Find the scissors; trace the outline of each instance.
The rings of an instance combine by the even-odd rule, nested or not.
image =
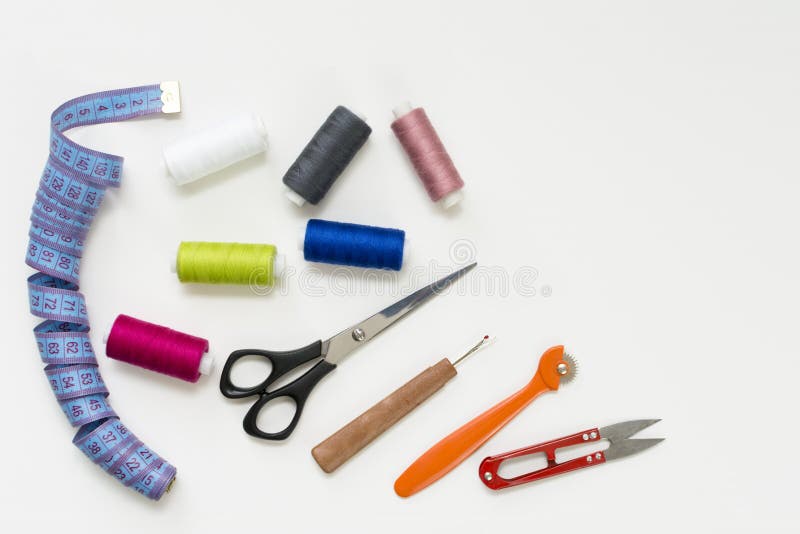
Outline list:
[[[401,318],[444,290],[453,282],[475,267],[475,262],[411,294],[363,321],[346,329],[324,341],[319,340],[299,349],[287,351],[275,351],[251,349],[233,351],[225,363],[220,380],[220,390],[225,397],[232,399],[259,396],[245,416],[243,423],[244,430],[251,436],[269,440],[283,440],[290,436],[299,421],[305,403],[315,385],[328,374],[352,351],[370,340]],[[270,401],[284,397],[292,398],[296,406],[294,416],[286,428],[278,432],[265,432],[260,429],[257,420],[260,412]],[[239,360],[249,356],[265,358],[271,363],[271,371],[264,381],[252,387],[239,387],[234,384],[231,377],[232,369]],[[295,380],[273,391],[268,391],[269,387],[284,375],[308,362],[321,357],[320,361]]]

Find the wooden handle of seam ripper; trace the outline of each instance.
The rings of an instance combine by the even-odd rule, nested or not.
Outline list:
[[[313,458],[325,472],[331,473],[435,393],[458,373],[455,368],[447,358],[428,368],[315,447],[312,451]]]

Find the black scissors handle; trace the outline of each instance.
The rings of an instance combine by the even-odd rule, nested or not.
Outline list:
[[[297,379],[282,387],[272,392],[262,394],[246,414],[243,423],[244,430],[250,435],[258,438],[270,440],[282,440],[288,438],[294,430],[300,418],[306,401],[315,385],[326,375],[335,369],[336,365],[328,362],[323,359],[316,364]],[[288,397],[295,401],[295,413],[289,425],[281,431],[272,433],[262,431],[258,426],[258,416],[261,410],[271,401],[282,397]]]
[[[316,341],[305,347],[290,351],[270,351],[254,349],[235,350],[227,359],[220,378],[220,390],[226,398],[242,398],[256,395],[260,397],[247,413],[243,421],[244,431],[255,437],[272,440],[284,440],[291,434],[299,421],[305,403],[313,388],[320,379],[336,368],[336,364],[321,360],[297,379],[274,391],[268,392],[269,386],[287,373],[304,364],[322,356],[322,341]],[[293,419],[283,431],[272,433],[265,432],[258,428],[257,419],[260,412],[269,401],[282,397],[289,397],[295,402],[296,409]],[[251,387],[242,387],[235,385],[231,378],[232,369],[239,360],[248,356],[254,356],[267,359],[273,365],[270,374],[260,383]]]

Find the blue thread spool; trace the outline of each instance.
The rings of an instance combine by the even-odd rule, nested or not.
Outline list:
[[[307,222],[303,246],[304,257],[306,261],[370,268],[400,270],[402,265],[405,237],[405,232],[402,230],[314,219]]]

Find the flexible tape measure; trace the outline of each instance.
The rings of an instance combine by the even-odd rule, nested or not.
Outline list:
[[[81,257],[87,232],[103,199],[106,187],[119,187],[123,161],[121,157],[92,150],[69,140],[63,133],[73,127],[126,120],[144,115],[180,112],[179,88],[176,82],[165,82],[161,84],[109,91],[82,96],[62,104],[52,113],[49,156],[40,180],[32,211],[26,263],[39,272],[28,278],[30,313],[45,320],[33,329],[47,378],[55,396],[70,423],[79,428],[73,442],[84,454],[125,485],[152,499],[158,500],[170,486],[176,475],[175,468],[146,446],[122,424],[107,400],[108,392],[100,373],[89,335],[89,323],[84,296],[78,290]]]

